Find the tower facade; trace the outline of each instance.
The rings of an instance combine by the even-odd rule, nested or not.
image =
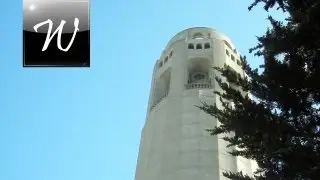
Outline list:
[[[221,90],[214,77],[220,75],[211,68],[215,66],[223,66],[225,63],[232,67],[237,73],[244,74],[240,63],[240,56],[230,40],[230,39],[223,35],[218,33],[213,29],[204,27],[195,27],[180,32],[173,37],[169,42],[159,58],[156,62],[154,67],[146,121],[141,133],[141,139],[136,171],[135,180],[220,180],[227,179],[221,174],[225,171],[230,171],[234,172],[241,171],[250,175],[255,167],[251,160],[231,156],[226,152],[232,150],[226,147],[227,143],[220,138],[223,136],[210,136],[206,129],[219,125],[219,122],[211,116],[203,112],[195,106],[200,105],[202,101],[209,103],[215,103],[222,108],[218,95],[213,94],[213,90]]]

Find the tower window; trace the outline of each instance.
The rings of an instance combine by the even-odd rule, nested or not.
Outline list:
[[[234,62],[235,61],[235,57],[232,55],[231,54],[231,58]]]
[[[237,58],[237,64],[240,65],[241,65],[240,59],[239,61]]]
[[[226,50],[226,53],[229,57],[230,54],[228,50]]]
[[[230,43],[225,40],[224,41],[225,45],[229,48],[232,49],[231,45],[230,44]]]
[[[169,57],[172,57],[173,53],[172,50],[169,55]]]
[[[163,64],[162,60],[160,63],[159,61],[159,68],[161,68]]]
[[[188,44],[188,49],[194,49],[194,45],[191,43]]]
[[[168,60],[168,56],[166,56],[164,60],[165,64]]]
[[[205,43],[204,47],[205,49],[209,49],[210,47],[210,43]]]
[[[197,44],[196,47],[196,49],[202,49],[202,44]]]
[[[201,80],[205,78],[206,77],[202,74],[197,73],[199,74],[194,75],[194,79],[197,80]]]

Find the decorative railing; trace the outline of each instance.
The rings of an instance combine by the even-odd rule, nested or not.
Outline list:
[[[151,111],[155,106],[156,106],[164,99],[169,95],[167,93],[164,95],[155,102],[150,108]]]
[[[185,87],[187,90],[190,89],[211,89],[212,87],[212,85],[208,83],[193,83],[191,84],[186,84]]]

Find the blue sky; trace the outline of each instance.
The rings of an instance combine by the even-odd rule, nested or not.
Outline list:
[[[2,28],[0,35],[0,92],[1,96],[0,105],[0,180],[133,180],[138,151],[141,128],[144,123],[153,65],[168,41],[176,33],[187,28],[195,26],[206,26],[214,28],[230,37],[237,48],[243,55],[247,55],[250,63],[255,67],[260,64],[259,60],[248,53],[248,49],[256,44],[256,37],[264,32],[268,24],[266,20],[267,14],[260,7],[248,12],[247,7],[251,1],[246,2],[234,0],[171,1],[167,0],[155,1],[141,0],[137,1],[121,0],[116,1],[98,0],[91,0],[91,68],[22,68],[22,0],[11,0],[2,2],[4,8],[0,12],[0,21]],[[283,16],[277,12],[278,18]]]

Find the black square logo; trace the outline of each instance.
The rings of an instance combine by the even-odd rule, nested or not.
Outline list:
[[[23,67],[90,67],[90,31],[89,0],[23,0]]]

